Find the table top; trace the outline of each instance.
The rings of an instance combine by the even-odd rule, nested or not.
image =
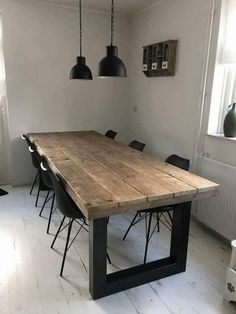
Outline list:
[[[31,142],[35,144],[40,154],[46,157],[52,170],[60,176],[67,191],[83,213],[89,220],[131,211],[159,207],[157,206],[169,205],[217,195],[219,189],[219,185],[196,175],[188,172],[166,163],[146,154],[133,149],[121,143],[106,137],[94,131],[82,131],[78,132],[33,133],[28,134]]]

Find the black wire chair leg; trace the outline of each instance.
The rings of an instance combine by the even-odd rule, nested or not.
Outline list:
[[[48,199],[50,193],[50,189],[47,193],[47,194],[44,201],[43,205],[39,214],[40,218],[42,214]]]
[[[66,216],[64,216],[57,231],[53,241],[51,245],[52,250],[53,248],[53,247],[57,238],[59,233],[60,233],[62,226],[65,220]]]
[[[51,207],[50,210],[49,218],[48,223],[47,230],[47,234],[49,234],[50,227],[52,214],[53,214],[53,209],[55,198],[55,191],[53,194]]]
[[[39,171],[38,170],[33,183],[30,191],[30,196],[32,194],[34,187],[37,181],[39,175]]]
[[[72,226],[74,220],[71,220],[71,221],[68,227],[67,238],[65,247],[64,252],[62,263],[60,273],[61,278],[63,276],[63,272],[65,261],[68,248],[70,237]]]
[[[158,212],[157,214],[157,231],[159,234],[160,230],[160,217]]]
[[[36,198],[35,207],[39,206],[38,205],[39,194],[41,189],[40,188],[40,183],[38,187],[37,197]]]
[[[137,212],[129,226],[123,238],[124,241],[125,239],[126,238],[128,234],[136,219],[139,214],[139,212]]]
[[[150,213],[149,218],[148,226],[146,236],[146,242],[145,249],[144,260],[144,264],[146,263],[148,248],[150,237],[150,229],[151,229],[152,215],[154,214]]]
[[[169,211],[167,211],[167,213],[169,217],[171,223],[172,225],[173,220],[171,215]]]
[[[111,264],[112,264],[109,254],[107,252],[107,259],[110,265]]]

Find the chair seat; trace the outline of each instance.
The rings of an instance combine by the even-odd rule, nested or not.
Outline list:
[[[87,219],[85,217],[78,207],[73,201],[72,199],[73,204],[72,202],[71,207],[71,212],[70,210],[67,214],[67,217],[73,219],[85,219],[83,220]]]

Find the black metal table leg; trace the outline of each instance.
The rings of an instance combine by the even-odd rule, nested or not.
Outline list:
[[[170,256],[156,261],[143,264],[113,273],[107,275],[107,218],[97,219],[89,222],[89,288],[92,298],[96,299],[150,282],[156,280],[186,271],[186,264],[188,241],[189,227],[191,206],[191,202],[175,205],[173,212],[173,222],[171,240]]]
[[[89,288],[91,296],[96,299],[102,296],[106,292],[104,291],[106,284],[107,260],[107,218],[103,218],[99,219],[93,220],[89,222]]]
[[[186,269],[186,264],[188,244],[189,228],[190,221],[191,203],[189,202],[187,203],[183,203],[178,206],[177,205],[173,211],[172,225],[171,242],[170,252],[170,256],[175,257],[177,258],[177,262],[180,272],[184,272]]]
[[[145,248],[144,259],[144,263],[145,265],[147,259],[147,255],[148,247],[150,238],[150,234],[152,219],[152,215],[154,214],[150,213],[148,219],[149,217],[148,227],[146,231],[146,241]]]

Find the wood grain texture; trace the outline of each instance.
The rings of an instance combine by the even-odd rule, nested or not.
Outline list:
[[[42,133],[27,134],[32,142],[37,148],[40,154],[46,157],[52,169],[62,178],[65,187],[67,191],[88,219],[94,219],[104,217],[134,210],[150,208],[208,197],[217,194],[219,185],[210,181],[161,161],[104,136],[94,131],[82,131],[80,132]]]

